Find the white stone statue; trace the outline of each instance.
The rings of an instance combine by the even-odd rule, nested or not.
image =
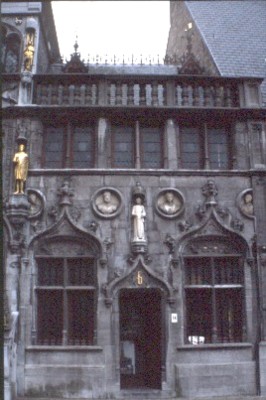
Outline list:
[[[145,220],[146,214],[144,206],[142,203],[142,201],[141,197],[136,197],[135,204],[132,209],[133,223],[133,241],[142,241],[146,242],[145,233]]]

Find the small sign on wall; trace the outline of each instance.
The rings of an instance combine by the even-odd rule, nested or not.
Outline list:
[[[178,314],[176,313],[172,313],[171,316],[171,322],[173,323],[177,323],[178,321]]]

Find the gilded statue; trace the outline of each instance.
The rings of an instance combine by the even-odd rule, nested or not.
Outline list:
[[[133,241],[146,241],[145,234],[145,220],[146,214],[144,206],[142,203],[142,198],[140,197],[136,197],[135,204],[132,209],[133,223]]]
[[[14,194],[24,194],[24,188],[27,177],[28,172],[29,160],[28,154],[25,151],[25,145],[21,143],[20,145],[19,143],[19,148],[18,152],[14,155],[13,162],[15,166],[14,170],[15,182],[15,190]]]
[[[24,51],[24,68],[26,71],[30,71],[32,70],[34,54],[35,49],[34,48],[34,35],[32,34],[28,34],[27,37],[27,42],[26,47]]]

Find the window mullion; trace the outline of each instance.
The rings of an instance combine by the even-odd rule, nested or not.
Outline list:
[[[61,344],[66,345],[67,345],[68,341],[68,304],[67,291],[66,289],[68,281],[68,274],[67,265],[67,261],[68,260],[64,259],[64,267],[63,265],[64,271],[64,280],[63,299],[63,343]]]
[[[135,162],[135,167],[136,169],[140,169],[141,168],[140,157],[140,132],[139,121],[136,121],[135,130],[135,151],[136,155]]]
[[[212,280],[212,343],[216,343],[217,341],[217,309],[216,300],[215,281],[215,265],[214,258],[211,258],[211,262]]]
[[[210,169],[209,149],[208,136],[208,130],[207,123],[204,123],[203,127],[204,131],[203,133],[204,147],[204,169]]]
[[[65,161],[65,167],[71,167],[71,156],[73,151],[72,147],[73,147],[72,139],[71,141],[72,128],[70,123],[68,123],[67,126],[66,136],[65,145],[65,156],[66,154]]]

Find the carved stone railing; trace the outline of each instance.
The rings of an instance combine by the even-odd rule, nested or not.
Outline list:
[[[39,75],[35,77],[34,84],[33,104],[52,106],[125,106],[148,107],[175,107],[226,108],[245,107],[244,89],[245,85],[244,79],[239,79],[216,77],[191,76],[143,75],[119,75],[115,76],[95,75],[84,75],[79,76],[45,75]]]

